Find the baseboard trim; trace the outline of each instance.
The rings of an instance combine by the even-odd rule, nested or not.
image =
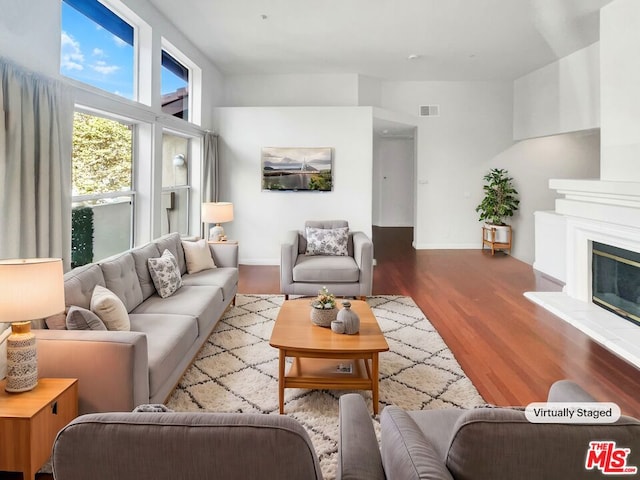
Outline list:
[[[279,266],[280,264],[280,259],[266,259],[244,258],[239,258],[239,264],[244,265],[250,265]]]
[[[455,244],[453,243],[449,244],[441,243],[431,244],[433,243],[417,243],[413,242],[412,244],[415,249],[419,250],[426,249],[424,250],[435,249],[481,249],[482,247],[476,243]]]

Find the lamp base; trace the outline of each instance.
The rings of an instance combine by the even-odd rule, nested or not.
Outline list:
[[[217,224],[209,230],[209,240],[212,241],[218,241],[225,236],[225,233],[223,227],[219,224]]]
[[[37,362],[36,339],[30,328],[31,324],[30,321],[11,323],[12,333],[7,339],[7,373],[6,378],[5,391],[14,393],[30,391],[37,385]]]

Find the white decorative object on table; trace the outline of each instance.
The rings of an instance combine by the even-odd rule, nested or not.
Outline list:
[[[343,322],[344,329],[344,333],[350,335],[358,333],[360,328],[360,320],[358,315],[355,311],[351,310],[351,303],[348,301],[342,301],[343,308],[337,313],[337,321]]]

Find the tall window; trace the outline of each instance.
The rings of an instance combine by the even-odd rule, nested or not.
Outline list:
[[[177,60],[166,51],[162,50],[162,73],[161,82],[162,104],[162,111],[166,113],[188,121],[189,119],[189,69]]]
[[[162,165],[162,233],[177,232],[184,234],[189,234],[189,211],[190,203],[189,168],[190,162],[189,153],[190,139],[167,133],[163,133]]]
[[[136,100],[135,91],[135,53],[134,44],[135,34],[134,27],[96,0],[62,0],[62,11],[61,58],[60,71],[63,75],[126,98]]]
[[[76,112],[74,119],[72,171],[73,200],[72,221],[72,262],[74,267],[102,259],[131,247],[134,193],[133,188],[133,162],[132,158],[133,126],[117,121],[83,113]]]

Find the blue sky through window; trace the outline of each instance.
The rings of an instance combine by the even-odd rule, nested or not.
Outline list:
[[[61,58],[60,73],[66,76],[129,99],[134,99],[134,48],[126,41],[104,28],[99,24],[63,1],[62,5],[61,44]],[[184,80],[166,69],[162,67],[162,94],[173,92],[187,85]],[[88,1],[98,3],[96,0]]]

